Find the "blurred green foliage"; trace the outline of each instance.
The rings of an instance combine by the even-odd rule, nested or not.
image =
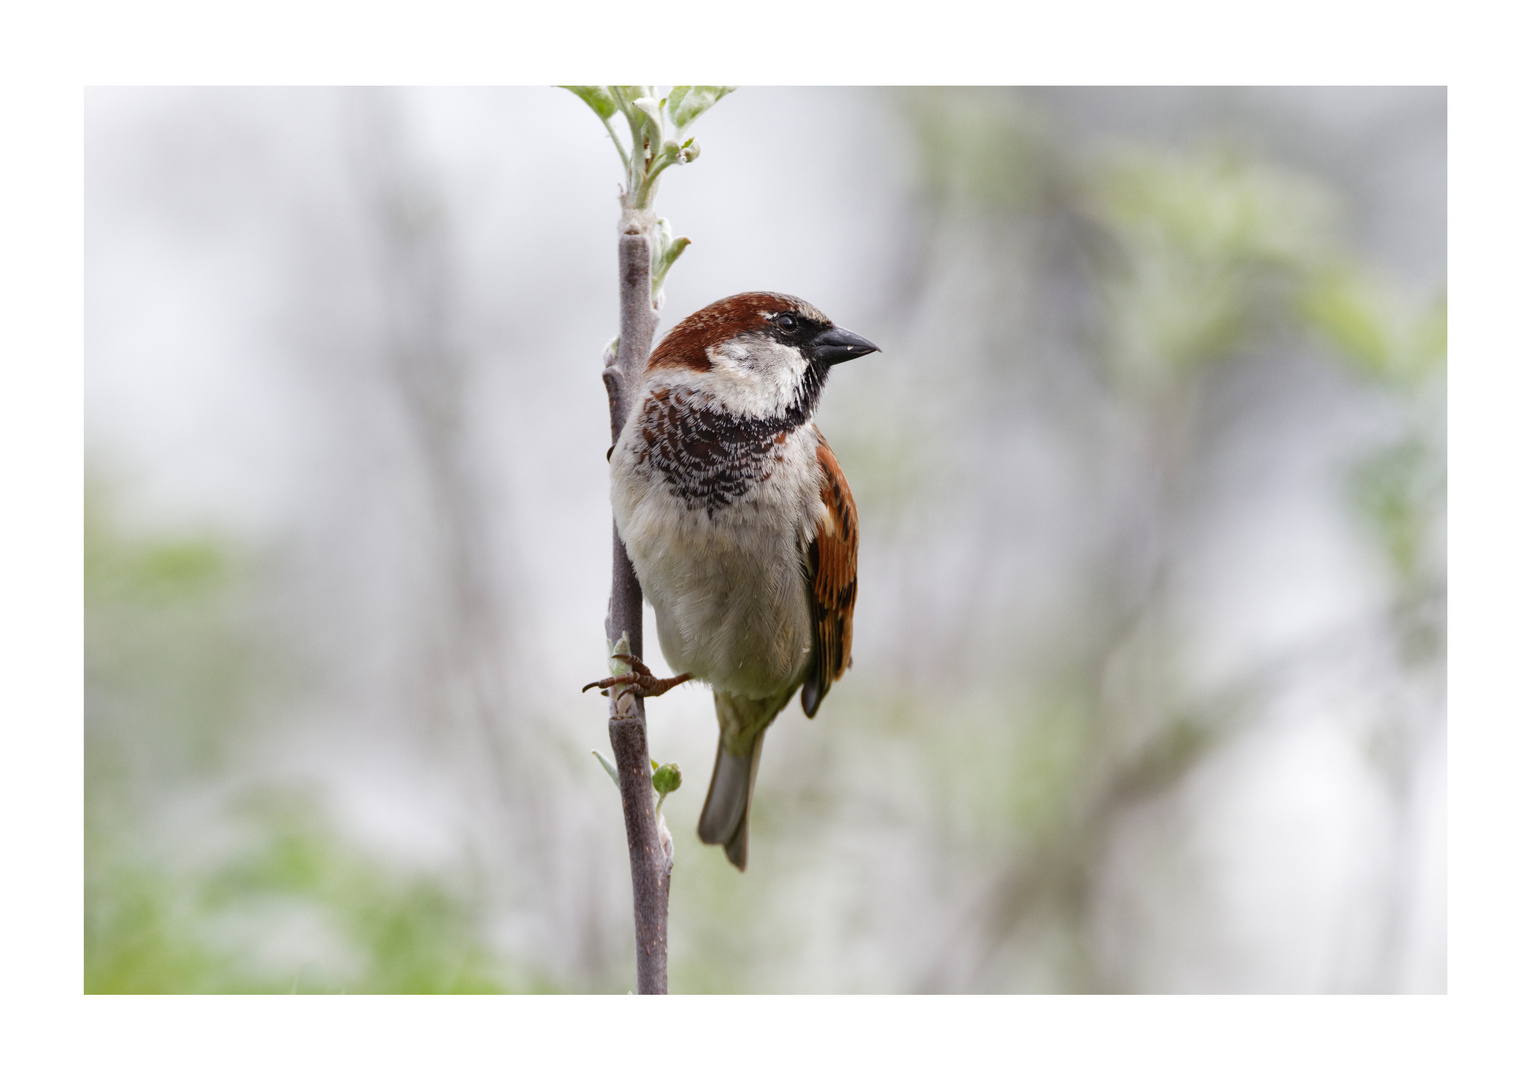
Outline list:
[[[545,981],[509,979],[486,942],[480,901],[471,890],[444,877],[394,868],[341,837],[313,798],[264,783],[241,784],[230,767],[231,749],[254,733],[252,701],[261,680],[281,671],[246,611],[254,572],[250,559],[216,536],[135,537],[122,524],[112,492],[92,478],[85,494],[86,697],[85,990],[89,993],[473,993],[555,989]]]
[[[230,545],[210,536],[141,539],[129,537],[118,523],[114,495],[100,479],[86,477],[84,517],[85,671],[87,691],[87,777],[91,778],[129,763],[162,779],[206,770],[219,762],[225,734],[238,728],[249,689],[251,647],[238,621],[234,563],[237,557]],[[125,777],[115,794],[126,794]],[[100,783],[90,789],[102,794]]]
[[[1179,590],[1199,569],[1184,562],[1191,513],[1223,495],[1208,488],[1226,431],[1248,424],[1267,404],[1260,396],[1220,396],[1240,368],[1288,366],[1296,384],[1357,387],[1354,400],[1374,397],[1393,424],[1335,467],[1335,501],[1352,514],[1389,577],[1387,610],[1347,639],[1348,647],[1393,624],[1412,662],[1441,669],[1445,450],[1440,434],[1447,309],[1440,294],[1423,299],[1395,284],[1349,242],[1339,196],[1320,176],[1229,141],[1186,145],[1074,140],[1023,94],[1006,90],[934,90],[902,92],[921,177],[912,311],[947,305],[946,316],[983,345],[940,334],[929,357],[914,353],[911,368],[941,370],[940,400],[880,401],[878,431],[859,430],[846,455],[868,521],[907,495],[884,490],[904,459],[918,458],[925,473],[946,476],[943,514],[951,529],[982,539],[996,534],[993,507],[1032,504],[1038,497],[1007,468],[1018,427],[1076,468],[1082,527],[1077,550],[1045,571],[1066,581],[1065,600],[1047,613],[1044,636],[1024,604],[994,603],[1011,553],[1004,541],[978,541],[965,560],[985,569],[969,595],[944,570],[944,606],[960,606],[946,637],[921,639],[942,661],[877,689],[854,681],[841,689],[835,722],[814,734],[835,763],[800,775],[799,784],[840,784],[844,802],[830,806],[762,800],[761,847],[798,844],[838,811],[877,836],[879,821],[917,848],[866,863],[891,889],[929,887],[880,866],[897,857],[965,887],[959,915],[926,962],[919,989],[1152,989],[1150,961],[1102,920],[1109,904],[1119,920],[1151,917],[1110,891],[1113,869],[1128,860],[1143,882],[1165,875],[1154,891],[1195,907],[1194,879],[1178,869],[1192,778],[1265,717],[1274,690],[1332,655],[1336,642],[1253,660],[1224,685],[1197,686],[1190,676]],[[922,438],[936,414],[962,425],[963,440]],[[856,757],[878,760],[877,780],[835,770]],[[919,553],[930,539],[917,523],[896,535]],[[1380,693],[1381,725],[1394,725],[1390,693]],[[983,469],[983,498],[958,497]],[[905,574],[924,574],[917,555],[899,564]]]
[[[995,216],[1043,209],[1050,195],[1066,195],[1070,184],[1069,164],[1054,153],[1055,135],[1044,114],[1014,97],[986,90],[914,90],[903,93],[900,100],[918,144],[923,197],[942,207],[970,207]]]
[[[1102,278],[1109,297],[1108,352],[1118,373],[1131,384],[1166,389],[1167,380],[1187,380],[1203,365],[1227,359],[1282,319],[1282,302],[1319,256],[1334,230],[1331,200],[1316,181],[1228,151],[1210,150],[1179,154],[1166,151],[1119,150],[1082,187],[1091,201],[1088,209],[1113,238],[1120,261]]]
[[[1445,295],[1423,304],[1413,304],[1399,291],[1360,267],[1336,262],[1313,275],[1303,300],[1302,315],[1346,361],[1358,369],[1385,382],[1407,388],[1417,387],[1441,372],[1447,351],[1447,308]]]
[[[87,849],[85,988],[87,993],[497,993],[511,988],[483,937],[476,905],[432,876],[404,874],[339,839],[310,800],[291,793],[268,793],[245,808],[243,843],[207,864],[175,870],[175,859],[138,853],[131,838],[100,836]],[[518,989],[548,991],[547,984],[529,984]]]
[[[306,992],[383,993],[497,993],[511,988],[484,940],[475,904],[434,877],[400,872],[339,839],[312,802],[292,792],[264,794],[242,810],[246,836],[234,850],[204,865],[176,871],[173,860],[130,856],[131,843],[96,842],[88,851],[85,990],[89,993],[283,993]],[[294,939],[270,954],[286,930]],[[520,989],[549,990],[551,986],[532,984]]]

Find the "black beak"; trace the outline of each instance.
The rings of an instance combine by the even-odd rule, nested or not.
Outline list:
[[[808,343],[808,352],[816,361],[831,365],[881,350],[872,342],[857,334],[838,327],[833,326],[817,336]]]

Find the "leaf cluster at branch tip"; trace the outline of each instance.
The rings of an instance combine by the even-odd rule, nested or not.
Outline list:
[[[610,135],[627,173],[626,195],[638,210],[650,207],[657,179],[668,166],[696,161],[698,149],[691,138],[682,139],[688,128],[704,113],[735,88],[726,86],[674,86],[662,97],[653,86],[565,86],[595,112]],[[628,121],[630,137],[625,147],[610,121],[620,114]]]

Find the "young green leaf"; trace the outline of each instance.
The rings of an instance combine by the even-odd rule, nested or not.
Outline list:
[[[618,772],[616,766],[598,750],[593,748],[591,752],[601,764],[615,785],[621,790],[621,785]]]
[[[608,88],[600,86],[562,86],[584,101],[602,120],[607,120],[617,112],[617,104]]]
[[[658,101],[653,95],[634,98],[631,102],[629,118],[633,138],[635,166],[639,165],[647,160],[658,157],[664,134],[664,126]],[[645,168],[653,174],[655,162],[651,160]]]
[[[655,133],[658,137],[663,131],[659,102],[654,96],[642,96],[632,100],[632,106],[652,122]]]
[[[665,100],[667,111],[673,125],[675,125],[678,110],[689,95],[693,87],[684,85],[677,85],[672,87],[670,92]]]
[[[686,237],[672,238],[669,221],[662,218],[657,220],[651,251],[652,289],[652,298],[658,297],[669,269],[682,252],[692,242]]]
[[[670,117],[677,133],[681,133],[700,116],[726,95],[734,90],[734,86],[687,86],[673,88],[669,101]]]

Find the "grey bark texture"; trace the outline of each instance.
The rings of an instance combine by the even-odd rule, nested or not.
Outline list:
[[[652,774],[643,697],[614,686],[610,691],[609,735],[619,776],[630,861],[634,902],[637,989],[640,994],[668,993],[667,923],[671,857],[660,841],[652,794]],[[602,372],[609,399],[612,439],[614,445],[624,425],[649,354],[658,319],[651,297],[651,257],[648,230],[625,204],[623,231],[619,239],[620,335],[616,357]],[[606,628],[609,644],[628,634],[628,652],[636,658],[643,658],[642,591],[613,523],[613,577]]]

